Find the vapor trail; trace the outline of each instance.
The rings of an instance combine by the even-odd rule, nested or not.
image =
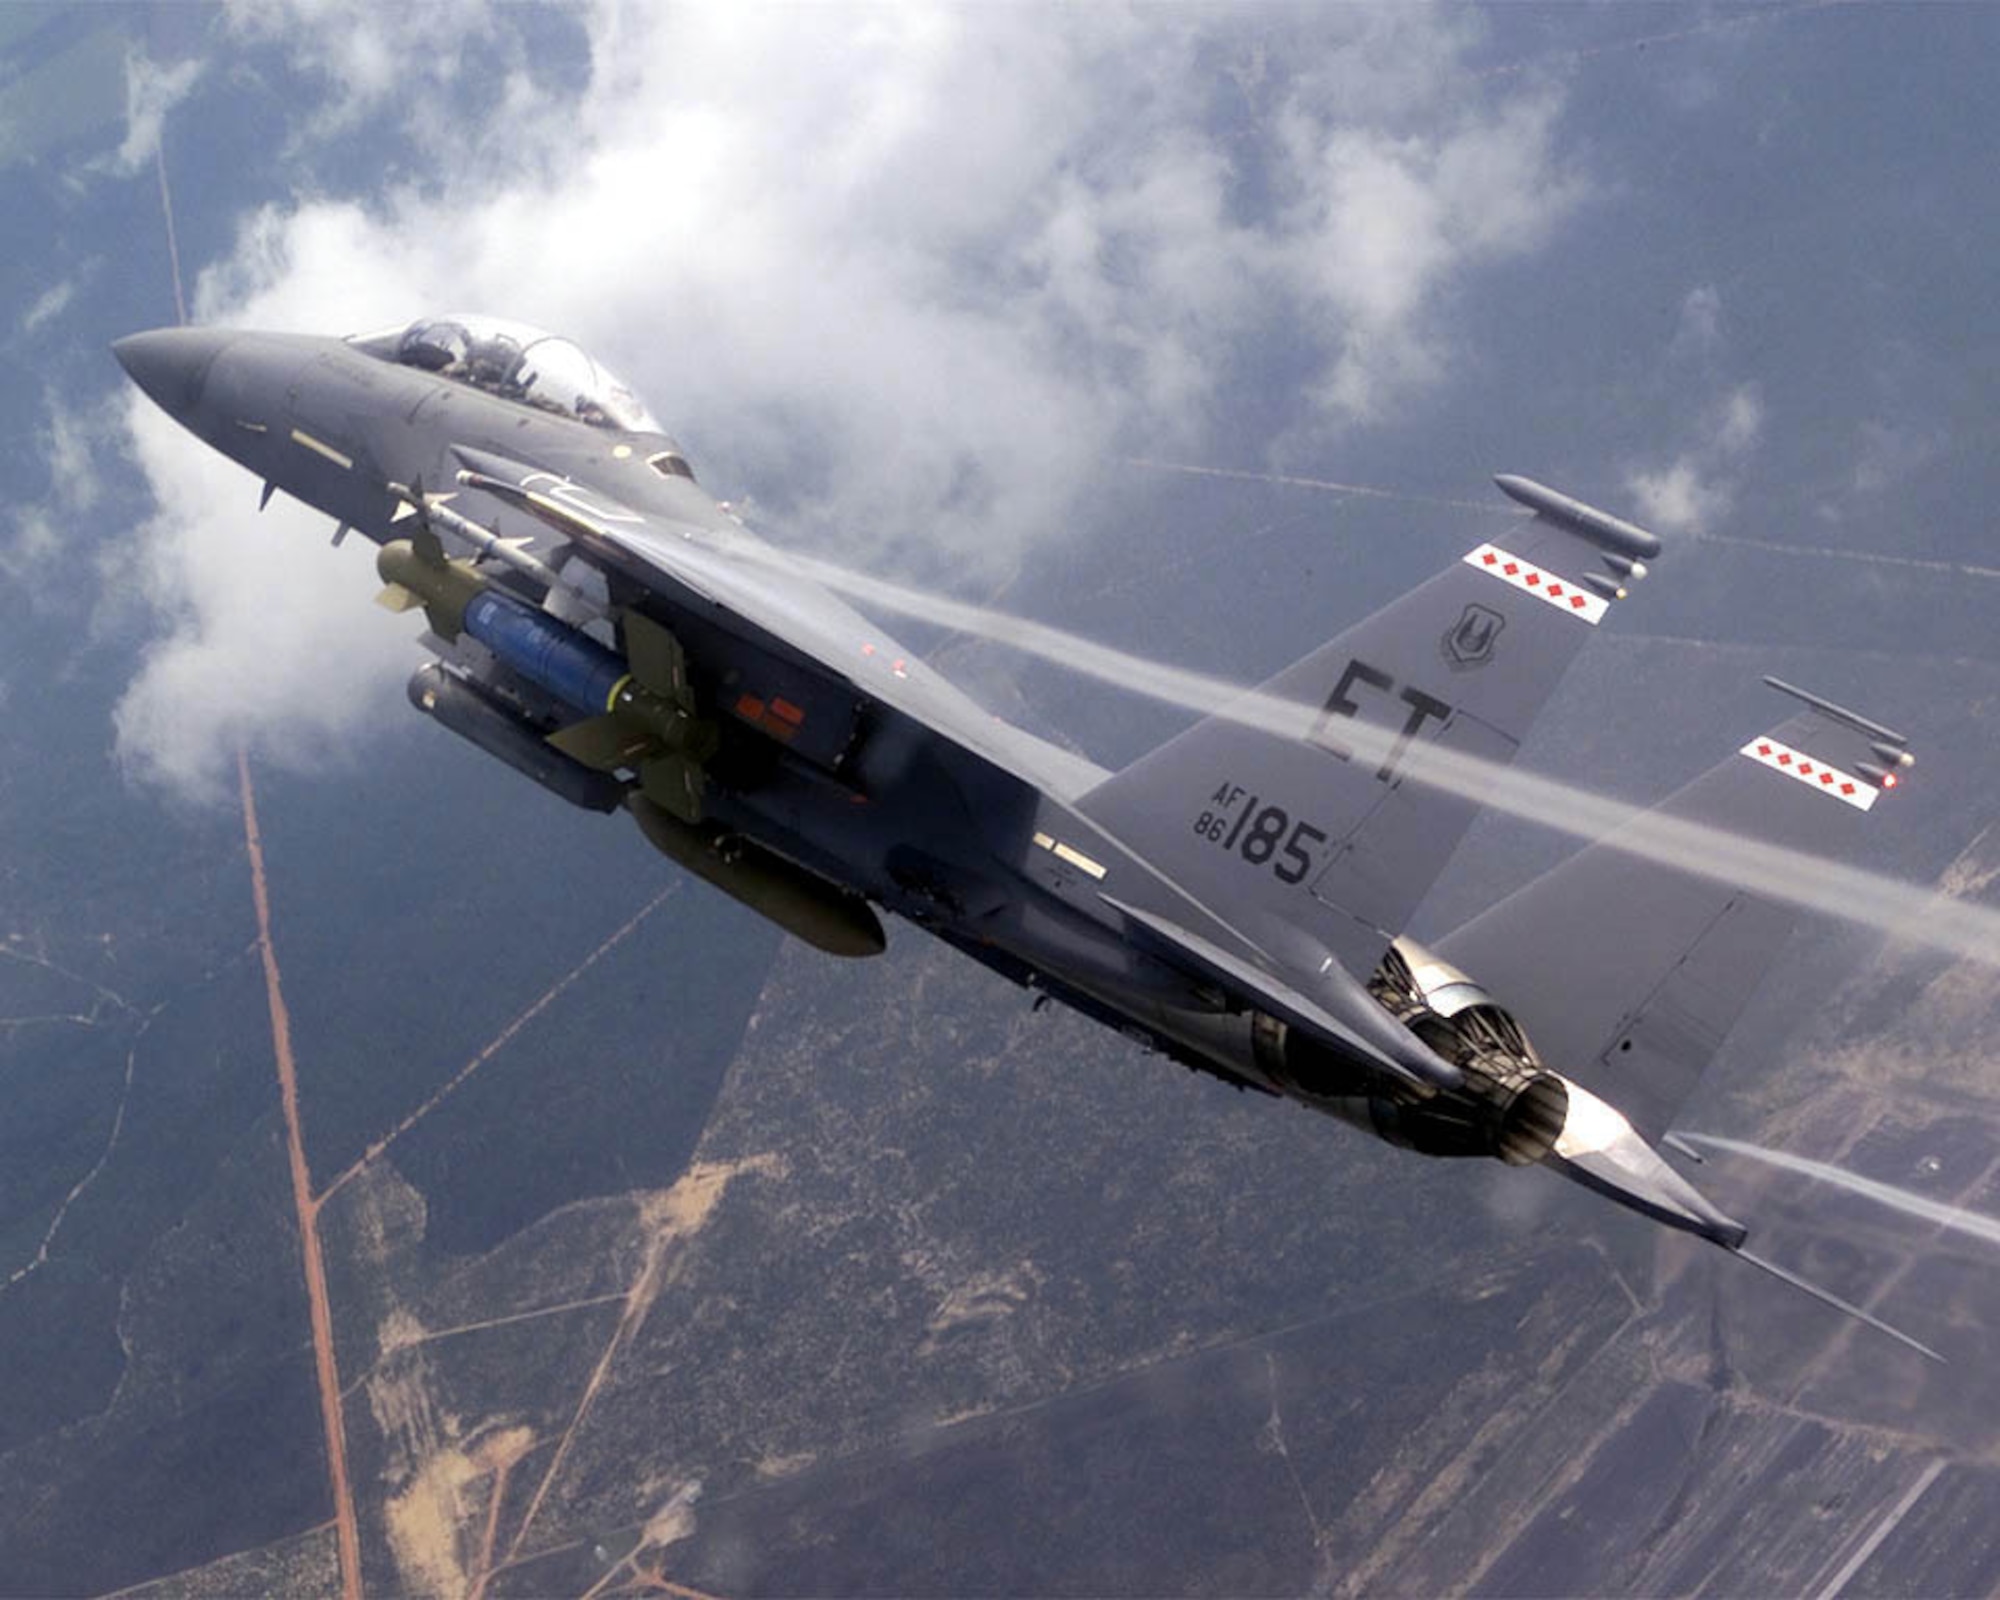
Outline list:
[[[1319,478],[1166,461],[1150,458],[1124,457],[1128,465],[1189,475],[1240,481],[1260,482],[1360,497],[1374,498],[1493,514],[1512,511],[1489,500],[1474,501]]]
[[[1180,474],[1286,486],[1350,497],[1363,497],[1501,515],[1526,520],[1530,512],[1485,501],[1465,500],[1334,480],[1245,469],[1226,468],[1129,456],[1125,464]],[[1793,558],[1802,556],[1984,580],[2000,579],[2000,567],[1826,546],[1686,531],[1675,537],[1692,542],[1748,549]]]
[[[1638,808],[1565,783],[1429,744],[1411,745],[1400,758],[1407,777],[1490,808],[1690,873],[1741,886],[1778,902],[1833,916],[1967,959],[2000,967],[2000,913],[1891,878],[1782,846]],[[1251,690],[1215,677],[1159,663],[1024,618],[917,590],[796,553],[766,555],[779,570],[805,571],[825,586],[881,608],[994,641],[1097,680],[1203,715],[1219,714],[1286,739],[1303,737],[1318,708]],[[1356,720],[1342,729],[1362,753],[1383,759],[1396,741],[1394,733]]]
[[[1696,542],[1752,549],[1792,557],[1804,555],[1822,559],[1841,560],[1862,564],[1941,573],[1956,577],[1970,577],[1989,580],[2000,578],[2000,568],[1931,558],[1908,557],[1876,552],[1712,534],[1687,533],[1680,536]]]
[[[1698,1133],[1679,1133],[1677,1137],[1688,1142],[1741,1155],[1818,1179],[1875,1201],[1899,1212],[2000,1245],[2000,1219],[1942,1202],[1875,1180],[1869,1179],[1824,1162],[1730,1138]]]

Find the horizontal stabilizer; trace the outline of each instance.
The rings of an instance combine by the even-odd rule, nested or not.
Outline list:
[[[1722,1213],[1663,1159],[1617,1110],[1574,1081],[1566,1081],[1569,1101],[1562,1132],[1543,1164],[1612,1201],[1666,1226],[1703,1238],[1772,1276],[1895,1339],[1933,1361],[1943,1362],[1939,1353],[1842,1298],[1743,1248],[1749,1231]],[[1678,1149],[1687,1147],[1668,1136]]]

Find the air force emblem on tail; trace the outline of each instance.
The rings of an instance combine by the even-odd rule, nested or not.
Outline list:
[[[1441,642],[1443,656],[1454,672],[1482,668],[1492,659],[1497,641],[1505,626],[1505,616],[1487,606],[1474,602],[1467,604],[1458,620],[1444,635]]]

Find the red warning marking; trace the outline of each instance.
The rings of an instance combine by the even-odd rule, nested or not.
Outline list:
[[[795,726],[801,724],[805,719],[805,713],[801,708],[780,697],[774,697],[769,704],[769,711],[772,716]]]
[[[1483,545],[1466,554],[1466,562],[1519,590],[1558,606],[1594,625],[1600,621],[1608,603],[1605,599],[1580,592],[1576,585],[1526,563],[1495,546]]]
[[[1743,746],[1740,753],[1772,770],[1784,773],[1863,811],[1871,809],[1879,792],[1873,785],[1860,782],[1839,769],[1798,752],[1767,736]]]
[[[735,713],[746,720],[754,722],[762,718],[765,710],[764,702],[752,694],[744,693],[735,704]]]

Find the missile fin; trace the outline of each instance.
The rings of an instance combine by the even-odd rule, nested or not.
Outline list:
[[[699,823],[702,818],[701,796],[704,780],[701,766],[679,754],[668,754],[644,762],[641,771],[641,788],[646,798],[668,814],[686,823]]]
[[[695,708],[693,696],[688,683],[685,653],[672,633],[650,618],[629,608],[621,618],[627,655],[634,676],[641,685],[670,700],[684,711],[692,713]]]
[[[266,509],[277,487],[274,480],[265,480],[260,496],[258,508],[260,512]]]
[[[609,771],[633,765],[658,748],[658,740],[648,731],[635,725],[631,719],[615,714],[604,714],[571,724],[549,735],[548,741],[553,747],[584,765],[600,771]]]

